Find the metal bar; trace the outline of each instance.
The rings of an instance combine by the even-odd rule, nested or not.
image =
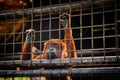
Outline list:
[[[40,32],[39,30],[40,34],[39,33],[40,36],[40,46],[39,50],[42,50],[42,25],[43,27],[42,19],[43,21],[42,14],[42,9],[40,15],[41,15],[40,18]],[[40,0],[40,7],[42,7],[42,0]]]
[[[107,74],[111,74],[112,73],[113,74],[118,73],[116,74],[120,74],[120,67],[98,67],[94,68],[80,68],[66,69],[61,69],[47,70],[23,70],[19,71],[13,70],[0,71],[0,77],[5,77],[5,76],[9,77],[13,77],[16,76],[14,77],[20,76],[18,77],[26,76],[30,76],[28,77],[33,76],[31,77],[35,76],[48,75],[56,76],[54,75],[69,75],[67,74],[71,75],[75,75],[86,74],[101,74],[102,73]]]
[[[104,60],[105,58],[105,54],[106,56],[105,51],[105,11],[104,13],[105,9],[104,8],[105,4],[103,2],[102,6],[103,4],[103,42],[104,54]]]
[[[95,57],[91,58],[93,57],[89,57],[75,58],[70,58],[72,59],[68,58],[56,59],[46,60],[48,59],[33,60],[32,59],[32,63],[31,65],[31,60],[14,60],[14,64],[12,60],[8,61],[7,60],[4,64],[4,61],[0,61],[0,66],[7,66],[12,65],[13,68],[13,66],[17,66],[26,67],[24,66],[28,67],[28,65],[35,66],[37,65],[38,66],[50,67],[51,66],[83,66],[85,63],[87,65],[88,64],[92,65],[90,64],[93,63],[97,65],[98,64],[100,64],[102,67],[102,63],[103,64],[108,64],[109,67],[109,64],[114,64],[119,63],[120,59],[120,58],[118,59],[116,59],[116,56],[106,56],[106,58],[104,61],[104,56],[100,57]],[[92,62],[92,58],[94,61],[95,62]],[[120,65],[120,64],[116,64],[119,65]],[[105,63],[104,62],[105,60]]]
[[[93,3],[97,5],[100,5],[104,2],[112,2],[115,0],[92,0],[94,1],[88,0],[84,0],[86,1],[75,2],[68,4],[62,4],[49,7],[50,6],[45,7],[35,8],[27,9],[16,11],[7,12],[7,16],[8,16],[12,17],[14,13],[15,12],[16,14],[16,16],[25,15],[30,15],[32,10],[33,14],[39,14],[40,15],[42,9],[42,13],[47,14],[51,11],[58,14],[59,12],[59,10],[64,11],[68,11],[68,10],[70,6],[74,9],[72,10],[76,10],[75,11],[79,9],[76,9],[80,7],[80,5],[84,5],[83,6],[86,11],[87,7],[88,7],[92,4],[90,3]],[[0,13],[0,17],[6,16],[6,13]]]
[[[89,57],[92,56],[91,53],[94,55],[94,58],[95,56],[103,56],[105,52],[106,56],[115,56],[116,55],[116,48],[110,48],[110,49],[107,49],[107,48],[105,50],[104,49],[94,49],[94,50],[89,49],[87,50],[85,49],[85,50],[83,49],[83,50],[78,50],[76,51],[77,52],[78,57]],[[4,57],[6,58],[6,60],[11,60],[13,58],[12,54],[0,54],[0,60],[4,60]],[[14,58],[15,60],[19,60],[20,56],[22,53],[20,52],[20,53],[16,53],[16,54],[14,54]],[[119,50],[117,48],[118,52],[120,52],[120,49]],[[5,56],[3,57],[3,56]],[[35,53],[34,53],[35,54]]]
[[[115,12],[115,36],[116,34],[115,39],[116,51],[116,57],[119,57],[119,53],[120,53],[119,51],[117,51],[120,47],[119,42],[120,44],[119,37],[118,35],[120,35],[119,33],[118,22],[117,24],[118,18],[118,16],[116,11]],[[116,4],[117,0],[115,0],[115,10],[118,10],[117,9],[117,2]]]
[[[93,28],[93,4],[92,2],[91,9],[91,39],[92,37],[91,42],[91,48],[93,51],[94,47],[94,41]],[[93,60],[94,54],[92,53],[91,52],[92,56],[92,62],[94,62],[94,58]]]

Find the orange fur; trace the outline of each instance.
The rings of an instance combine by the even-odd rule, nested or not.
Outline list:
[[[66,18],[67,15],[68,20],[67,24],[65,24],[64,28],[65,26],[64,33],[64,41],[62,41],[58,39],[52,39],[44,43],[44,47],[43,52],[42,54],[37,56],[38,57],[33,57],[31,58],[31,54],[26,54],[33,51],[31,51],[33,46],[34,45],[29,45],[25,43],[24,44],[22,51],[21,60],[29,59],[47,59],[46,54],[46,47],[50,44],[56,44],[60,46],[61,46],[61,51],[60,49],[61,53],[61,56],[60,54],[58,58],[77,58],[76,49],[75,43],[72,35],[71,25],[69,24],[71,23],[70,20],[71,22],[70,17],[68,14],[64,14],[62,15],[64,20],[64,17]],[[71,80],[70,76],[66,76],[65,80]],[[65,21],[61,19],[60,20],[64,22]],[[31,43],[31,44],[35,44],[33,43],[35,42]]]
[[[46,47],[52,44],[56,44],[60,46],[61,48],[60,52],[61,50],[61,56],[60,54],[58,58],[67,58],[68,56],[67,52],[66,51],[66,46],[64,42],[58,39],[52,39],[44,43],[44,45],[43,54],[37,56],[35,59],[47,59],[45,52],[46,54]]]

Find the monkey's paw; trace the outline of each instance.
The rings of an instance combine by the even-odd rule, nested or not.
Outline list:
[[[68,25],[67,25],[69,21],[69,16],[71,16],[67,13],[63,13],[60,17],[60,22],[62,26],[62,27],[67,28]]]
[[[26,43],[28,44],[32,43],[35,39],[35,30],[33,29],[30,29],[26,30]]]

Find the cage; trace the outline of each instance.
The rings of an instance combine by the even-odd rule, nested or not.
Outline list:
[[[112,79],[119,80],[120,72],[120,56],[119,58],[120,52],[120,0],[4,0],[0,0],[0,80],[46,80],[46,76],[48,80],[57,80],[55,79],[64,80],[67,76],[72,77],[66,80],[89,80],[87,79],[94,80],[101,80]],[[44,43],[52,39],[58,39],[64,42],[65,31],[64,33],[65,28],[63,28],[60,22],[60,17],[62,13],[68,13],[70,18],[70,24],[72,32],[73,40],[74,40],[76,49],[74,51],[78,57],[76,58],[70,56],[66,58],[65,57],[61,58],[61,57],[53,59],[52,58],[48,59],[38,59],[36,60],[32,59],[24,60],[20,60],[20,56],[23,54],[22,49],[24,45],[26,38],[26,30],[31,29],[35,29],[35,36],[34,45],[37,49],[36,48],[37,52],[34,53],[30,51],[29,54],[36,56],[44,54]],[[72,53],[73,51],[69,49],[68,53]],[[66,46],[70,47],[72,44]],[[32,45],[29,46],[32,47]]]

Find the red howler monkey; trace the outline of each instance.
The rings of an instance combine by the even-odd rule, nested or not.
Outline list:
[[[31,29],[27,30],[26,33],[26,39],[23,46],[22,51],[22,53],[20,59],[22,60],[37,59],[48,59],[63,58],[75,58],[77,57],[75,44],[72,34],[71,26],[71,22],[70,15],[66,13],[63,13],[60,17],[60,22],[61,24],[64,28],[64,41],[62,41],[58,39],[52,39],[44,43],[43,53],[37,56],[34,56],[33,53],[35,52],[39,52],[39,50],[34,47],[35,31],[36,30]],[[67,78],[66,76],[66,80],[70,80],[70,79],[69,75]]]
[[[60,17],[60,22],[61,24],[64,28],[64,42],[58,39],[52,39],[44,43],[43,53],[40,55],[36,56],[35,57],[33,53],[38,52],[40,51],[38,49],[34,47],[35,34],[35,30],[32,29],[26,30],[26,39],[23,46],[22,50],[22,54],[20,59],[22,60],[37,59],[47,59],[62,58],[75,58],[77,57],[75,44],[74,41],[72,34],[71,26],[71,22],[70,22],[71,20],[69,14],[65,13],[63,13]]]

